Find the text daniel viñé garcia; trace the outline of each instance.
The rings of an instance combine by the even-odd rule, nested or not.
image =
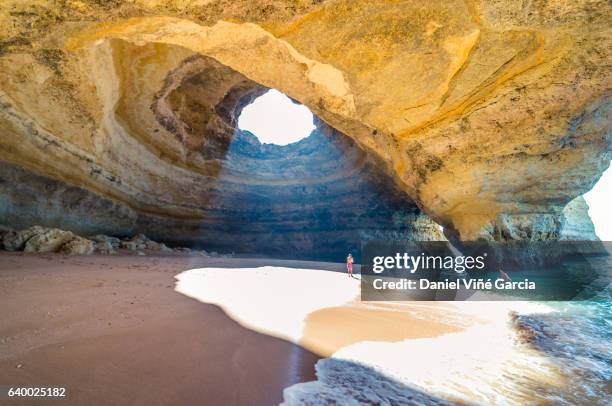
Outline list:
[[[422,253],[416,256],[405,253],[397,253],[393,256],[374,256],[372,271],[376,274],[381,274],[387,269],[393,269],[404,270],[412,274],[421,269],[437,269],[452,270],[460,274],[470,270],[484,270],[486,254],[479,256],[429,256]],[[434,281],[424,278],[418,280],[412,279],[403,279],[388,281],[381,279],[375,279],[372,286],[376,289],[411,290],[416,289],[457,289],[461,288],[489,290],[493,289],[508,290],[514,289],[523,290],[533,290],[537,288],[535,282],[525,279],[521,281],[513,281],[505,279],[500,276],[498,279],[469,278],[454,280]]]

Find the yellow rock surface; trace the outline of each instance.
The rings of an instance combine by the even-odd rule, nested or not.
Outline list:
[[[61,180],[127,203],[134,209],[186,217],[202,195],[189,193],[194,176],[214,177],[223,151],[223,140],[235,124],[235,113],[263,87],[276,88],[307,106],[328,124],[354,139],[430,217],[465,239],[526,239],[555,238],[564,205],[591,188],[611,159],[610,80],[612,6],[604,1],[509,2],[505,1],[260,0],[252,1],[195,0],[81,1],[11,0],[0,3],[0,158],[40,174]],[[231,113],[225,121],[216,113],[198,119],[193,109],[224,105]],[[197,76],[203,96],[196,97],[185,84]]]

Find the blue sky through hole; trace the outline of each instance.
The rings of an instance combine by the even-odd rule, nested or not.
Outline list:
[[[313,115],[306,106],[294,103],[286,95],[272,88],[243,109],[238,121],[238,128],[252,132],[263,143],[285,145],[296,142],[308,136],[315,127],[313,123]]]

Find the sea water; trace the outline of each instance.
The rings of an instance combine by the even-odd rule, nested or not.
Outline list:
[[[524,344],[534,347],[559,367],[566,378],[566,386],[559,392],[544,388],[539,396],[552,400],[559,404],[576,405],[574,404],[605,405],[612,404],[611,382],[612,378],[612,352],[610,346],[612,342],[612,321],[611,290],[609,286],[600,296],[592,300],[572,302],[560,302],[549,304],[552,311],[546,314],[519,314],[514,319],[514,326],[522,335]]]
[[[370,404],[385,405],[409,405],[457,403],[463,404],[502,405],[546,404],[565,405],[612,405],[611,381],[612,375],[612,328],[611,307],[612,292],[608,272],[598,281],[597,294],[588,295],[588,299],[562,302],[457,302],[452,305],[454,310],[439,316],[451,324],[464,327],[464,331],[432,338],[412,339],[399,342],[360,342],[341,349],[316,365],[317,381],[294,385],[284,390],[284,405],[304,404],[319,405],[337,404],[356,405]],[[596,260],[598,269],[611,269],[612,259],[604,257]],[[419,315],[413,304],[396,303],[395,307]]]

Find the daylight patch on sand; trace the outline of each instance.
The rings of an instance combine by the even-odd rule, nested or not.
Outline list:
[[[563,384],[554,365],[534,351],[517,342],[518,337],[510,325],[510,312],[546,312],[547,306],[515,302],[359,302],[359,281],[341,273],[320,270],[287,268],[267,266],[258,268],[210,268],[194,269],[178,274],[176,291],[203,302],[218,305],[232,318],[248,329],[291,341],[328,358],[317,363],[317,381],[293,385],[284,390],[285,404],[327,404],[332,401],[348,404],[438,403],[443,399],[471,403],[524,404],[532,400],[531,395],[541,388],[554,388]],[[539,401],[548,400],[545,395]]]
[[[218,305],[232,318],[243,326],[255,331],[298,343],[302,335],[305,320],[310,313],[329,307],[339,306],[356,298],[359,294],[359,280],[348,278],[346,274],[320,270],[266,266],[257,268],[205,268],[188,270],[176,276],[177,282],[175,290],[180,293],[206,303]]]

